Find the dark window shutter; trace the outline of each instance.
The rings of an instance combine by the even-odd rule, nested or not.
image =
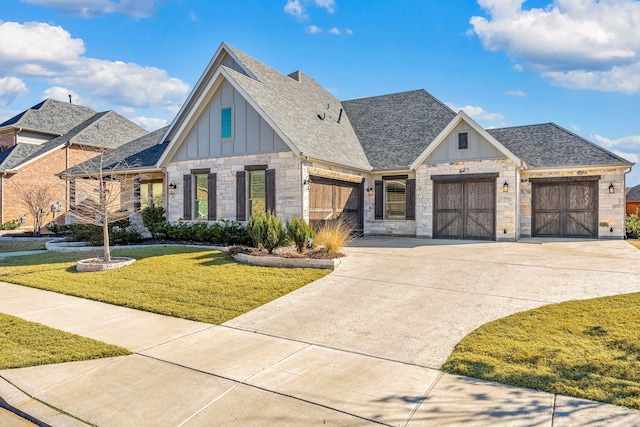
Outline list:
[[[375,180],[375,205],[374,209],[375,219],[383,219],[384,215],[384,186],[382,180]]]
[[[238,171],[236,175],[236,217],[237,221],[246,221],[246,175],[245,171]]]
[[[76,180],[77,179],[73,178],[69,180],[69,201],[70,209],[75,209],[76,207]]]
[[[136,177],[133,182],[133,186],[134,186],[133,190],[134,204],[133,209],[134,207],[134,212],[138,212],[140,210],[141,206],[141,199],[140,182],[140,178]],[[148,194],[144,196],[148,197]]]
[[[217,180],[216,173],[209,173],[208,176],[208,220],[212,220],[212,221],[217,219],[217,210],[216,201],[217,197],[216,190],[217,185],[216,184]]]
[[[183,175],[183,220],[192,220],[192,207],[193,203],[192,196],[192,177],[189,173],[189,175]]]
[[[269,169],[265,171],[265,199],[266,211],[270,212],[275,214],[276,196],[275,175],[275,169]]]
[[[416,179],[406,179],[406,220],[415,220],[416,193]]]

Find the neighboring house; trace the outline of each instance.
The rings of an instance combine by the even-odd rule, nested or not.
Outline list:
[[[526,236],[561,237],[624,238],[625,171],[633,164],[553,123],[485,130],[464,112],[455,112],[423,90],[372,97],[341,102],[311,78],[299,71],[286,75],[223,43],[219,48],[163,138],[165,149],[152,170],[164,173],[166,186],[175,190],[166,196],[167,220],[212,221],[223,219],[247,220],[255,211],[272,211],[284,219],[298,215],[316,225],[342,216],[366,235],[385,235],[496,240],[515,240]]]
[[[2,148],[0,155],[0,224],[25,218],[28,226],[32,221],[21,199],[21,192],[38,185],[47,185],[59,196],[55,202],[60,208],[60,216],[90,194],[75,191],[73,183],[61,180],[56,175],[68,168],[91,158],[105,150],[117,147],[124,143],[147,133],[144,129],[113,111],[98,113],[89,108],[47,99],[41,103],[10,119],[0,125],[0,137]]]
[[[633,187],[628,189],[626,196],[626,215],[636,214],[640,214],[640,185]]]

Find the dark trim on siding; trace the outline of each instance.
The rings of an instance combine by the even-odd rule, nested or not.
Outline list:
[[[266,170],[268,169],[268,165],[248,165],[244,166],[244,168],[245,171],[253,171]]]
[[[208,220],[213,221],[217,220],[217,207],[216,203],[217,197],[217,177],[216,173],[209,173],[208,176]]]
[[[529,178],[529,181],[533,183],[555,183],[583,181],[599,181],[602,177],[599,175],[584,175],[586,176],[564,177],[555,177],[533,178]]]
[[[183,220],[192,220],[192,207],[193,203],[192,196],[192,174],[184,174],[183,177]]]
[[[246,171],[238,171],[236,174],[236,220],[240,222],[246,221],[246,196],[247,198],[246,189]]]
[[[408,175],[383,175],[382,178],[384,180],[395,180],[408,179]]]
[[[375,183],[375,197],[374,195],[375,201],[374,214],[376,220],[380,220],[384,219],[384,185],[382,180],[376,180]]]
[[[265,172],[265,199],[266,211],[275,214],[276,202],[276,178],[275,169],[267,169]]]
[[[488,173],[466,174],[444,175],[432,175],[430,180],[437,181],[460,181],[477,180],[494,179],[499,177],[499,173]]]
[[[416,179],[406,179],[406,214],[405,219],[410,220],[415,220],[416,215],[415,211],[416,203]]]
[[[200,168],[198,169],[192,169],[190,170],[191,174],[206,174],[210,173],[210,168]]]

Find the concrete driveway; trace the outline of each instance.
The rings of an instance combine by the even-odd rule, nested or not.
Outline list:
[[[637,277],[640,270],[640,252],[624,241],[541,241],[532,239],[515,243],[483,243],[380,238],[365,238],[355,241],[341,267],[331,275],[220,326],[177,319],[0,282],[0,311],[131,349],[135,354],[123,357],[0,371],[0,424],[65,426],[94,425],[104,426],[315,425],[536,425],[640,425],[640,411],[444,374],[438,370],[459,338],[487,321],[551,302],[638,291]],[[17,424],[15,412],[28,413],[37,423]]]
[[[516,243],[480,242],[371,237],[358,239],[346,250],[347,256],[338,270],[325,278],[226,323],[228,326],[427,367],[438,368],[443,364],[457,342],[467,334],[486,322],[549,303],[640,291],[640,251],[623,241],[593,241],[524,239]]]

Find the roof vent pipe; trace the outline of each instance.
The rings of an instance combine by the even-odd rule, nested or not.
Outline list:
[[[70,94],[68,95],[69,99],[69,103],[72,104],[72,95]]]
[[[339,113],[339,117],[338,118],[337,123],[340,123],[342,114],[343,113],[343,109],[341,108]]]

